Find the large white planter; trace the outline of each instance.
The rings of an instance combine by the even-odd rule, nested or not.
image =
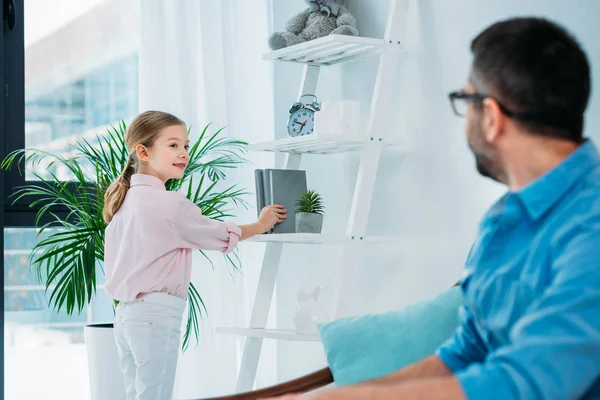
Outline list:
[[[113,324],[93,324],[85,326],[85,335],[90,378],[91,400],[126,400],[126,396],[122,374],[120,370],[119,365],[117,349],[114,337],[114,329]]]

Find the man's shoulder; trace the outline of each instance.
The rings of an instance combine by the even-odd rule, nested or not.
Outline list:
[[[589,250],[595,252],[597,248],[600,248],[600,165],[597,165],[582,176],[566,198],[562,201],[560,206],[555,209],[550,228],[553,238],[552,242],[554,250],[561,249],[569,249],[568,243],[579,242],[583,246],[589,247]]]
[[[587,186],[596,188],[596,190],[600,191],[600,162],[599,162],[593,166],[588,173],[583,175],[583,181]]]
[[[587,173],[583,174],[577,185],[575,186],[571,196],[570,203],[576,208],[573,210],[581,214],[592,216],[593,215],[600,215],[600,162],[590,169]]]
[[[576,184],[572,186],[568,193],[555,205],[543,224],[545,234],[550,233],[551,237],[551,244],[552,248],[561,247],[566,243],[584,236],[596,241],[597,241],[600,248],[600,164],[592,168],[586,173],[579,178]]]

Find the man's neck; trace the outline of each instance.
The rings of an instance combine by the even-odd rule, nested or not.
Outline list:
[[[516,191],[521,189],[553,169],[567,158],[581,145],[568,141],[555,139],[534,137],[528,137],[512,149],[505,163],[505,170],[506,184],[510,191]]]

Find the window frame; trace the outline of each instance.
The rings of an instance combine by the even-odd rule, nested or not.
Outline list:
[[[26,118],[27,112],[25,92],[25,31],[24,0],[2,0],[2,27],[0,34],[0,163],[12,152],[25,149],[27,145],[26,130]],[[29,205],[37,199],[29,196],[16,202],[14,193],[24,186],[46,186],[37,181],[25,180],[25,160],[21,160],[8,170],[0,169],[0,223],[2,227],[0,234],[0,249],[5,253],[5,238],[10,239],[5,232],[6,228],[34,228],[58,218],[65,219],[72,215],[67,207],[53,206],[36,225],[36,219],[40,210],[45,204],[41,202],[34,206]],[[14,6],[16,19],[14,29],[10,30],[4,17],[9,2]],[[3,256],[2,263],[2,276],[0,280],[2,291],[1,305],[5,308],[5,270],[7,263]],[[82,192],[78,182],[67,182],[65,186],[73,194]],[[5,361],[4,327],[0,335],[0,358]],[[3,363],[0,381],[0,389],[4,394],[5,386],[5,371]],[[88,304],[87,317],[91,318],[94,303],[95,299]],[[90,193],[97,189],[91,184],[85,188]],[[96,289],[102,288],[104,283],[96,283]],[[4,326],[5,313],[2,317]],[[135,105],[137,109],[137,96]]]
[[[24,0],[2,0],[2,28],[0,32],[0,110],[0,162],[13,151],[25,148],[26,141],[25,134],[25,82],[24,59],[25,55],[24,38]],[[4,230],[11,227],[34,228],[36,224],[36,216],[43,204],[39,204],[34,207],[29,206],[34,199],[30,198],[17,201],[11,196],[21,186],[39,184],[35,181],[26,181],[24,173],[24,159],[7,171],[0,169],[0,240],[0,249],[4,255],[5,235]],[[14,7],[15,23],[13,30],[9,29],[6,17],[9,2]],[[2,293],[0,300],[3,310],[5,305],[4,276],[5,266],[3,257],[1,262],[2,272],[0,279],[0,286]],[[51,212],[62,218],[66,218],[69,212],[66,208],[54,207]],[[5,360],[4,336],[5,332],[1,328],[0,333],[0,359]],[[2,373],[0,380],[0,392],[4,394],[5,386],[4,361],[0,369]],[[52,218],[48,215],[39,222],[48,222]],[[68,188],[74,193],[74,185]],[[3,325],[5,316],[3,311],[2,319]]]
[[[13,31],[9,30],[7,23],[3,20],[2,54],[3,66],[3,85],[5,89],[3,109],[3,121],[2,126],[3,148],[0,148],[0,160],[4,160],[7,155],[14,151],[24,149],[26,145],[25,130],[25,61],[24,32],[24,0],[3,0],[4,3],[11,2],[15,4],[16,21]],[[17,201],[11,196],[20,187],[27,185],[36,185],[37,181],[26,181],[24,173],[25,169],[25,163],[22,159],[18,164],[12,166],[10,170],[1,172],[4,190],[1,196],[4,214],[3,227],[35,227],[36,215],[44,203],[31,207],[30,205],[34,199],[28,198]],[[66,218],[68,214],[66,207],[55,207],[51,212],[62,218]],[[42,218],[41,223],[49,222],[51,217]],[[75,192],[74,187],[70,185],[70,192]]]

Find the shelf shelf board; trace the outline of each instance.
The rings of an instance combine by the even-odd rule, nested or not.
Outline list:
[[[247,241],[271,243],[285,243],[308,244],[342,244],[345,240],[345,235],[329,235],[310,233],[290,233],[288,234],[269,234],[257,235],[247,240]]]
[[[330,35],[323,37],[267,53],[263,55],[263,60],[293,62],[313,65],[326,66],[343,63],[362,58],[368,55],[376,54],[381,52],[386,40],[343,35]]]
[[[258,235],[248,239],[249,242],[280,243],[311,244],[343,244],[349,241],[386,244],[387,243],[401,245],[405,242],[402,238],[381,236],[367,236],[363,238],[357,237],[352,238],[345,235],[335,235],[308,233],[290,233],[288,234],[268,234]]]
[[[350,138],[339,135],[325,135],[316,133],[310,135],[285,138],[247,145],[247,150],[252,151],[279,152],[288,153],[317,154],[324,154],[341,153],[354,151],[358,151],[371,141],[359,138]],[[384,146],[397,146],[399,143],[381,141]],[[380,138],[374,138],[373,140],[380,141]]]
[[[254,337],[287,341],[319,342],[321,341],[319,334],[309,335],[301,335],[292,330],[271,329],[249,328],[234,328],[224,327],[222,328],[217,328],[215,332],[222,334],[227,334],[237,336]]]

